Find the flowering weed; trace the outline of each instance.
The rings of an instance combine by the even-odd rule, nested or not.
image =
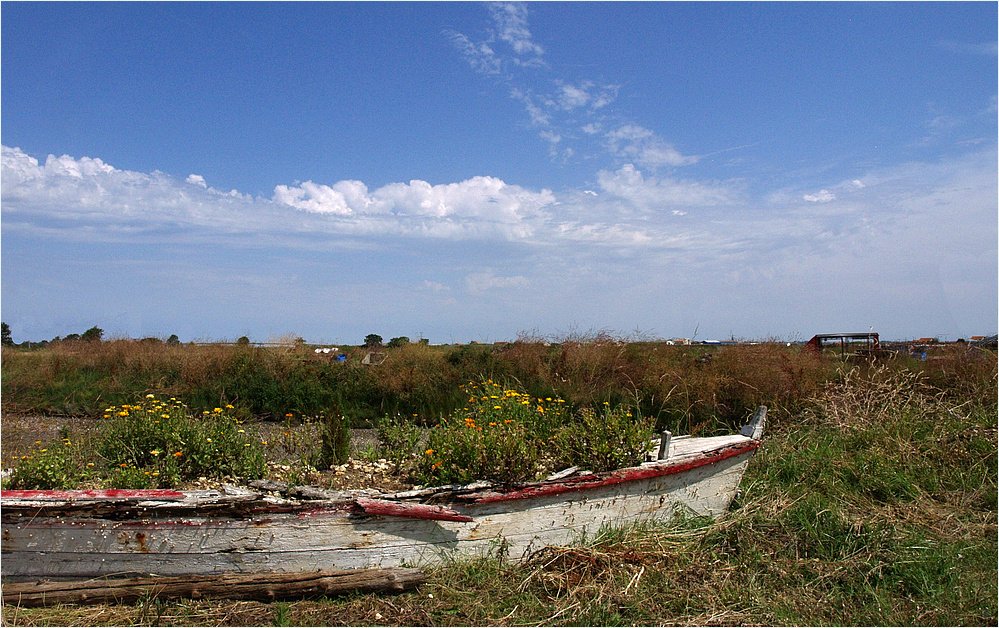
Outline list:
[[[88,467],[83,463],[80,448],[69,438],[64,438],[60,441],[51,443],[39,448],[29,454],[21,457],[8,480],[9,488],[20,489],[72,489],[91,474],[92,465]]]
[[[120,488],[140,488],[173,486],[181,481],[201,476],[220,477],[226,475],[249,478],[261,478],[266,471],[263,452],[257,439],[247,432],[240,420],[235,417],[231,406],[205,411],[197,418],[191,416],[184,404],[172,398],[168,401],[157,400],[154,395],[147,395],[139,404],[108,408],[103,415],[106,421],[97,451],[112,473],[110,482]]]

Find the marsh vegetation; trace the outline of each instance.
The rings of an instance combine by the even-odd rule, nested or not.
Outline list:
[[[757,404],[769,405],[772,423],[763,448],[751,462],[732,512],[718,522],[695,520],[601,532],[577,546],[543,548],[520,564],[487,557],[428,568],[429,582],[416,592],[392,597],[373,595],[273,603],[202,601],[30,609],[3,607],[6,625],[632,625],[668,624],[685,625],[995,625],[997,620],[997,365],[995,352],[951,349],[923,362],[901,358],[852,363],[775,344],[713,348],[670,347],[656,343],[589,342],[443,348],[409,344],[386,350],[386,361],[378,367],[320,362],[303,353],[246,347],[147,346],[119,341],[31,352],[3,349],[4,466],[30,452],[9,450],[7,434],[16,431],[19,413],[78,413],[65,430],[40,443],[21,438],[22,447],[52,450],[82,442],[72,425],[101,426],[107,409],[180,399],[193,417],[223,415],[234,429],[229,446],[244,446],[239,430],[270,425],[270,437],[253,436],[269,472],[282,465],[305,481],[306,467],[294,464],[321,449],[320,416],[341,416],[349,427],[383,427],[383,443],[354,448],[354,460],[390,458],[389,443],[418,470],[442,461],[442,444],[410,439],[412,430],[456,422],[486,428],[528,408],[565,408],[554,429],[568,422],[598,426],[641,416],[656,428],[705,434],[727,431],[745,419]],[[476,406],[467,386],[488,386],[491,378],[496,389],[476,389]]]

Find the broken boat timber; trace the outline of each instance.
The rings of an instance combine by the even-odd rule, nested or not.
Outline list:
[[[304,486],[278,492],[231,487],[208,491],[132,490],[3,491],[0,499],[2,526],[2,576],[5,581],[137,576],[171,576],[373,568],[432,564],[454,554],[473,555],[499,551],[516,560],[547,545],[572,543],[606,525],[617,526],[648,520],[667,520],[678,514],[717,517],[729,507],[750,459],[760,445],[767,411],[762,406],[739,434],[712,437],[664,436],[642,465],[604,473],[568,470],[545,480],[506,488],[482,483],[381,494],[373,490],[333,492]]]

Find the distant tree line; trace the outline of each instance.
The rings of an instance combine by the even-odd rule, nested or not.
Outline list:
[[[5,321],[2,325],[2,346],[20,346],[26,348],[37,348],[46,346],[50,343],[79,341],[88,342],[100,342],[105,331],[95,325],[81,334],[72,333],[64,337],[57,336],[50,341],[43,340],[39,342],[25,341],[19,344],[13,342],[9,325]],[[383,337],[377,334],[368,334],[364,339],[364,347],[370,349],[378,349],[383,347],[394,348],[401,347],[411,344],[410,338],[405,336],[396,337],[389,340],[387,344],[383,344]],[[166,344],[173,345],[181,344],[179,338],[175,333],[166,338]],[[139,342],[157,343],[164,342],[161,338],[153,337],[139,339]],[[252,341],[246,336],[242,336],[235,342],[239,345],[249,345]],[[295,339],[296,346],[301,346],[305,344],[305,339],[300,337]],[[421,345],[429,345],[429,340],[424,338],[417,341]]]
[[[19,346],[28,348],[43,347],[47,345],[51,342],[72,341],[93,342],[101,342],[104,332],[101,328],[94,326],[79,334],[74,333],[68,335],[64,338],[57,336],[50,341],[44,341],[38,342],[26,341],[22,342]],[[0,325],[0,342],[4,346],[18,346],[13,341],[10,328],[7,323],[3,322]]]
[[[38,342],[24,341],[19,344],[13,341],[10,326],[3,321],[0,325],[0,343],[4,346],[19,346],[25,348],[37,348],[44,347],[51,343],[76,341],[93,343],[102,341],[104,334],[104,330],[97,326],[89,328],[81,334],[71,333],[64,337],[57,336],[49,341],[44,340]],[[165,342],[172,345],[180,344],[179,338],[175,333],[167,338]],[[150,337],[141,339],[140,342],[164,342],[161,338]]]

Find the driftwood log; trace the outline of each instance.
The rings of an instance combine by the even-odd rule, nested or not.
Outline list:
[[[84,581],[58,582],[28,582],[6,583],[2,585],[3,605],[34,607],[66,603],[82,604],[131,603],[145,597],[163,600],[185,598],[191,599],[214,598],[268,601],[359,592],[384,592],[397,593],[412,589],[425,582],[426,577],[422,570],[413,568],[379,568],[381,569],[325,570],[306,572],[265,572],[246,574],[227,573],[209,576],[153,577],[119,579],[92,579]]]

